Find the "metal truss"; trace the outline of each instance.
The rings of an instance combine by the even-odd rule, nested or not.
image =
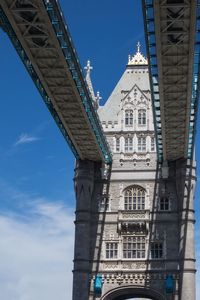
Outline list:
[[[181,158],[192,158],[194,145],[199,93],[199,69],[200,25],[199,21],[200,17],[199,10],[200,0],[155,0],[143,0],[143,9],[145,24],[145,29],[150,72],[150,80],[152,89],[154,112],[155,124],[157,136],[157,147],[159,160],[175,160]]]
[[[76,158],[87,159],[94,161],[103,161],[107,163],[112,163],[111,153],[102,129],[101,124],[96,111],[95,111],[88,87],[83,76],[78,57],[60,7],[57,1],[53,0],[1,0],[0,5],[0,25],[9,36],[15,48],[39,91],[42,96],[44,101],[61,131],[72,150]]]

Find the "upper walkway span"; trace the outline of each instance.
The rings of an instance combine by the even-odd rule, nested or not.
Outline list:
[[[66,25],[58,2],[54,0],[26,0],[22,1],[18,0],[0,0],[0,25],[9,36],[15,48],[36,85],[48,108],[76,157],[80,159],[86,159],[94,161],[102,161],[107,163],[111,163],[111,156],[110,151],[103,133],[102,128],[93,104],[90,93],[84,78],[70,34]]]
[[[112,159],[98,116],[93,105],[91,94],[83,77],[81,68],[67,27],[57,0],[0,0],[0,24],[7,33],[43,98],[48,108],[77,158],[111,163]],[[157,137],[157,144],[159,160],[176,160],[180,158],[192,158],[194,145],[195,129],[199,91],[199,54],[200,40],[199,35],[200,27],[199,0],[143,0],[143,5],[147,46],[154,107],[154,119]]]
[[[143,0],[143,8],[145,24],[146,38],[149,63],[151,78],[151,84],[154,106],[154,120],[156,129],[159,160],[170,161],[182,158],[192,158],[194,145],[195,131],[195,125],[197,117],[197,109],[199,93],[199,76],[200,18],[199,9],[200,1],[194,0]]]

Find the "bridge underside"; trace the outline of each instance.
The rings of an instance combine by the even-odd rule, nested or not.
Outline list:
[[[155,121],[157,134],[158,152],[160,161],[165,160],[175,160],[181,158],[191,158],[193,154],[196,114],[197,112],[198,90],[198,78],[199,72],[198,68],[199,60],[199,51],[198,36],[196,32],[200,23],[196,21],[198,16],[197,1],[170,0],[154,1],[144,0],[143,3],[147,44],[150,67],[152,91],[153,95]]]
[[[76,157],[82,159],[86,159],[94,161],[104,161],[110,164],[111,158],[109,149],[104,137],[98,116],[93,106],[91,96],[84,78],[82,72],[67,26],[65,25],[61,11],[57,1],[27,0],[22,1],[16,0],[2,0],[0,4],[0,25],[6,31],[29,73],[35,83],[47,106]]]

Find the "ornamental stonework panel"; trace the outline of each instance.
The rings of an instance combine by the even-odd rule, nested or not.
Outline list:
[[[149,212],[147,211],[139,211],[133,212],[123,211],[119,211],[119,219],[127,220],[130,219],[130,220],[135,219],[148,219],[149,217]]]
[[[123,262],[122,264],[122,268],[125,269],[134,270],[145,269],[147,265],[146,264],[145,262]]]

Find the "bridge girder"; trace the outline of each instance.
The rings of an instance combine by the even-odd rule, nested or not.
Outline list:
[[[22,1],[16,0],[2,0],[0,4],[0,24],[7,33],[43,98],[47,106],[76,157],[80,159],[86,159],[94,161],[103,161],[107,163],[111,163],[111,154],[98,117],[93,105],[90,93],[82,73],[78,58],[68,29],[57,1],[53,0],[35,0],[31,1],[27,0]]]
[[[195,135],[195,126],[199,93],[198,85],[199,69],[199,39],[198,34],[199,28],[198,1],[186,0],[188,1],[176,0],[143,0],[143,7],[148,56],[149,62],[154,109],[154,115],[157,137],[157,144],[159,160],[167,160],[171,161],[181,158],[192,158]]]

